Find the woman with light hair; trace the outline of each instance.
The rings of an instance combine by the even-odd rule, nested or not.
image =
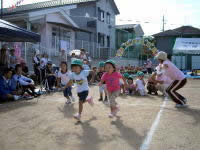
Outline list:
[[[162,70],[164,75],[165,75],[171,79],[172,81],[172,82],[166,90],[167,93],[172,100],[176,103],[176,107],[186,107],[187,99],[185,98],[180,94],[176,91],[182,88],[186,85],[187,81],[187,80],[182,71],[179,70],[171,61],[167,59],[167,53],[166,53],[162,51],[158,53],[155,58],[159,61],[160,70]]]

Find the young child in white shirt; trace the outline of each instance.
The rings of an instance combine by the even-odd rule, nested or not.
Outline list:
[[[144,73],[143,72],[139,72],[137,73],[136,88],[136,92],[141,96],[145,96],[146,94],[145,86],[146,84],[144,80]]]
[[[87,102],[92,106],[94,105],[92,97],[88,97],[89,91],[88,81],[87,78],[90,72],[90,70],[84,70],[82,66],[83,66],[83,62],[81,60],[77,59],[78,60],[74,60],[71,65],[72,70],[72,74],[71,74],[69,82],[66,84],[65,89],[72,86],[74,80],[77,85],[77,92],[79,99],[79,112],[73,116],[73,117],[79,121],[80,121],[82,112],[83,110],[83,104]]]
[[[69,70],[68,72],[67,63],[63,61],[62,63],[61,61],[61,66],[60,64],[61,69],[58,73],[57,80],[57,87],[58,89],[61,88],[65,87],[66,83],[67,85],[70,80],[71,73]],[[66,97],[67,99],[66,104],[70,104],[73,100],[74,103],[75,100],[72,95],[72,88],[70,85],[67,89],[66,87],[63,92],[65,98]]]

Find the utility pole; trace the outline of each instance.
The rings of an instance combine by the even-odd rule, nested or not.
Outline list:
[[[163,14],[163,20],[162,18],[163,25],[163,29],[162,30],[164,33],[165,29],[165,16]]]
[[[1,20],[3,17],[3,0],[1,0]]]

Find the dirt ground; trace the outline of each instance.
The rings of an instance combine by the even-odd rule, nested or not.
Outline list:
[[[65,99],[61,93],[48,94],[40,97],[41,98],[28,101],[20,101],[2,104],[0,106],[0,150],[115,150],[186,150],[200,150],[200,80],[190,80],[185,88],[180,91],[183,95],[187,97],[189,106],[188,108],[180,109],[175,108],[173,101],[165,101],[166,105],[162,107],[161,106],[164,102],[162,96],[149,96],[145,97],[127,96],[122,96],[117,99],[120,107],[119,117],[112,119],[108,118],[109,108],[106,104],[98,101],[99,96],[98,91],[98,87],[94,86],[90,88],[90,95],[94,96],[95,104],[94,108],[85,103],[81,124],[79,123],[73,118],[73,114],[77,112],[78,108],[78,101],[71,105],[65,105]],[[148,139],[144,149],[145,139]]]

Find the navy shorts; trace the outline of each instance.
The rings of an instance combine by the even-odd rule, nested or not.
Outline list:
[[[71,87],[67,87],[63,92],[63,93],[65,97],[72,96],[72,88]]]
[[[88,97],[89,91],[84,91],[80,93],[78,93],[79,101],[85,102],[87,97]]]

